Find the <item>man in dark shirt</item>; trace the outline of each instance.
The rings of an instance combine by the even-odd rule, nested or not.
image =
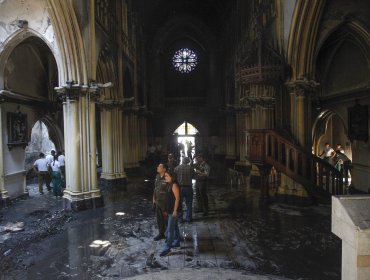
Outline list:
[[[153,197],[153,205],[155,208],[156,217],[159,233],[153,240],[157,241],[161,239],[165,239],[165,235],[166,227],[167,223],[165,213],[166,200],[166,196],[167,188],[164,175],[167,170],[167,166],[161,162],[157,167],[157,175],[155,179],[155,185]]]
[[[180,210],[185,197],[186,205],[186,217],[185,222],[192,222],[192,203],[193,197],[192,180],[195,176],[193,168],[189,165],[190,161],[189,157],[184,157],[181,164],[175,168],[175,173],[177,181],[180,187],[181,192],[180,199]],[[178,220],[181,223],[183,220],[183,213],[179,211]]]
[[[167,169],[168,172],[173,173],[174,173],[174,170],[177,165],[177,162],[173,154],[171,152],[169,155],[168,153]]]

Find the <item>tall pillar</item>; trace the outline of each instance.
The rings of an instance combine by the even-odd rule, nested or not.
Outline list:
[[[95,104],[97,93],[95,90],[91,91],[88,87],[73,86],[70,82],[58,92],[64,97],[63,107],[65,139],[66,173],[66,188],[64,192],[64,204],[66,209],[74,210],[78,211],[90,208],[103,206],[103,198],[97,184],[96,167],[96,134],[95,111]]]
[[[111,180],[115,179],[113,168],[114,168],[113,157],[114,152],[113,151],[113,133],[112,114],[113,106],[101,105],[102,108],[101,113],[101,132],[102,154],[102,168],[101,179],[106,180]]]
[[[124,119],[124,129],[125,137],[124,146],[125,160],[125,164],[126,168],[135,168],[139,167],[139,159],[138,155],[139,155],[138,151],[139,147],[138,141],[138,129],[136,111],[130,109],[125,112]]]
[[[235,160],[236,157],[235,154],[236,149],[235,144],[236,133],[235,132],[235,116],[233,115],[227,115],[226,118],[226,159]]]
[[[129,127],[129,113],[125,112],[124,111],[123,118],[123,125],[122,129],[123,133],[123,153],[124,151],[123,158],[124,164],[126,168],[131,168],[130,155]]]
[[[292,132],[296,139],[302,147],[304,147],[307,151],[311,151],[312,141],[312,125],[311,120],[312,116],[311,109],[311,99],[313,95],[318,84],[317,82],[310,80],[303,79],[301,80],[297,80],[286,83],[288,90],[291,95],[292,107]]]
[[[138,119],[139,123],[139,129],[138,127],[139,133],[138,135],[139,139],[139,161],[144,161],[146,158],[146,152],[148,147],[147,136],[147,128],[146,117],[142,115],[140,115]]]
[[[127,131],[129,138],[127,150],[129,157],[129,167],[131,168],[135,168],[135,162],[134,157],[135,159],[135,140],[133,128],[133,121],[134,123],[133,113],[131,112],[128,117],[128,131]]]
[[[124,140],[122,127],[123,121],[123,112],[120,108],[115,108],[114,113],[115,111],[115,116],[116,122],[115,129],[116,133],[115,135],[117,150],[114,156],[115,156],[115,168],[116,178],[119,179],[120,183],[127,183],[127,177],[124,168],[125,167],[124,162],[124,149],[123,151],[124,144]]]
[[[89,90],[89,94],[87,96],[87,106],[88,110],[86,112],[87,124],[88,122],[86,134],[89,136],[87,140],[88,145],[88,159],[89,163],[88,180],[88,187],[85,191],[89,192],[86,197],[90,196],[92,203],[102,203],[102,196],[100,191],[98,187],[97,175],[96,152],[96,141],[97,137],[96,132],[96,103],[99,97],[98,89]]]
[[[139,161],[139,148],[140,150],[139,141],[139,125],[138,121],[137,110],[135,110],[135,112],[133,116],[133,125],[132,129],[133,135],[134,158],[133,160],[136,168],[140,166]]]
[[[118,104],[112,106],[113,102],[105,101],[101,105],[102,109],[101,116],[102,157],[103,166],[100,180],[103,185],[107,187],[118,186],[125,186],[127,182],[127,178],[124,170],[123,143],[123,134],[122,127],[123,123],[122,111],[118,109]]]
[[[239,152],[239,162],[246,162],[246,157],[245,159],[246,153],[245,137],[246,125],[246,114],[243,112],[238,112],[236,115],[236,119],[237,127],[236,131],[237,143],[237,149]]]
[[[7,190],[5,188],[5,184],[4,180],[5,176],[4,171],[4,165],[3,152],[0,153],[0,208],[1,208],[6,205],[9,202],[9,198]],[[3,125],[3,109],[2,111],[3,106],[1,102],[0,105],[0,127],[2,132],[4,128]],[[4,136],[0,135],[0,145],[1,151],[4,149],[3,142],[3,137]]]

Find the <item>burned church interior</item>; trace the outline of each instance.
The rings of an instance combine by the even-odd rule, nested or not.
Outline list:
[[[370,0],[0,0],[0,279],[269,279],[370,280],[370,159],[369,133],[370,75]]]

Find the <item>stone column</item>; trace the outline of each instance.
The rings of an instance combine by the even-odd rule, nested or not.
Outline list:
[[[135,112],[133,116],[133,124],[132,131],[133,135],[134,159],[134,163],[135,167],[139,167],[140,166],[139,161],[139,153],[140,145],[139,140],[140,142],[139,135],[139,125],[137,111],[136,109]]]
[[[139,145],[138,140],[139,142],[138,135],[138,125],[136,111],[132,110],[129,115],[128,118],[128,137],[129,135],[128,145],[126,148],[128,153],[129,159],[129,167],[134,168],[140,167],[139,166],[139,159],[138,154],[139,156],[138,148],[139,150]]]
[[[113,106],[102,104],[101,117],[101,131],[102,153],[102,170],[101,177],[102,181],[115,179],[113,168],[114,167],[113,158],[113,135],[112,128],[113,130],[112,118],[112,114]]]
[[[130,150],[129,131],[129,114],[126,112],[124,112],[123,117],[123,125],[122,129],[123,133],[123,148],[124,158],[123,156],[124,165],[126,168],[130,168],[132,167],[130,163]]]
[[[3,152],[0,153],[0,208],[7,205],[9,202],[9,198],[7,190],[5,188],[5,184],[4,180],[5,176],[4,171],[4,165]],[[3,105],[0,100],[0,131],[2,131],[6,128],[3,127],[3,110],[2,110],[4,105]],[[3,140],[3,136],[1,133],[0,138],[0,145],[1,151],[4,149]]]
[[[301,79],[303,80],[297,80],[286,83],[288,90],[292,97],[291,101],[292,101],[291,107],[292,113],[292,132],[296,139],[302,147],[308,150],[306,151],[311,151],[312,142],[312,138],[311,109],[311,97],[319,83],[311,80]]]
[[[226,116],[226,159],[235,160],[235,153],[236,149],[235,144],[236,135],[235,130],[235,116],[230,114]]]
[[[239,162],[246,162],[246,157],[245,159],[246,153],[245,133],[246,129],[246,113],[242,112],[238,112],[236,116],[237,130],[236,128],[237,145],[237,149],[239,152]]]
[[[79,127],[79,113],[78,104],[79,106],[78,96],[74,96],[76,97],[67,98],[65,103],[63,104],[64,120],[64,128],[65,134],[69,133],[65,138],[65,146],[66,168],[66,189],[64,192],[64,198],[68,200],[71,203],[78,200],[83,200],[81,179],[80,160],[80,154],[81,150],[80,143],[81,140],[79,136],[80,132]]]
[[[124,153],[123,149],[124,145],[124,137],[122,128],[123,122],[123,112],[119,108],[115,108],[114,111],[115,121],[116,119],[115,126],[115,145],[117,149],[116,153],[114,154],[115,160],[114,168],[116,175],[117,180],[119,185],[126,185],[127,181],[127,177],[124,168],[125,167],[124,162]]]
[[[88,159],[90,163],[89,168],[88,177],[89,175],[88,184],[89,186],[87,190],[89,193],[84,197],[91,197],[91,201],[95,207],[97,203],[102,205],[102,195],[98,186],[97,176],[96,151],[96,138],[97,140],[96,131],[96,103],[99,97],[99,89],[93,89],[89,91],[88,100],[87,107],[88,105],[87,118],[87,122],[88,122],[86,134],[89,135],[88,142]]]
[[[125,159],[125,164],[126,168],[135,168],[139,167],[138,156],[138,150],[137,127],[136,123],[137,123],[136,117],[134,112],[131,109],[125,113],[124,118],[124,127],[125,139],[124,143]]]
[[[64,119],[65,146],[66,166],[66,188],[64,192],[64,204],[66,209],[74,210],[78,211],[94,207],[99,207],[103,205],[103,198],[97,185],[96,170],[96,135],[95,112],[95,102],[97,91],[90,91],[88,87],[73,86],[70,82],[58,92],[64,97],[63,107]]]
[[[129,166],[130,168],[134,168],[135,167],[134,158],[135,149],[134,145],[135,145],[134,141],[133,124],[133,116],[132,112],[131,112],[128,117],[128,125],[126,134],[127,132],[128,134],[128,145],[126,148],[128,153],[129,159]]]
[[[121,128],[123,123],[122,111],[118,110],[118,104],[113,105],[113,101],[106,101],[101,104],[102,109],[101,116],[101,126],[102,148],[102,155],[103,163],[101,177],[102,184],[107,187],[118,186],[125,186],[127,182],[126,179],[126,175],[124,170],[123,153],[123,132]]]
[[[148,147],[147,138],[147,133],[146,120],[145,116],[140,115],[138,119],[139,123],[139,136],[138,134],[139,140],[139,161],[144,161],[146,158],[146,152]]]

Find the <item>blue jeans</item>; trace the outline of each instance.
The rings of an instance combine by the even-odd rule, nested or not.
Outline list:
[[[172,213],[168,215],[168,223],[166,233],[166,239],[163,250],[170,250],[173,244],[178,244],[180,241],[180,234],[178,224],[177,217],[173,217]]]
[[[186,221],[191,221],[192,219],[192,207],[193,195],[193,191],[192,186],[182,186],[181,189],[180,204],[182,204],[184,198],[185,198],[186,208]],[[182,221],[182,213],[183,212],[179,213],[179,220]]]

